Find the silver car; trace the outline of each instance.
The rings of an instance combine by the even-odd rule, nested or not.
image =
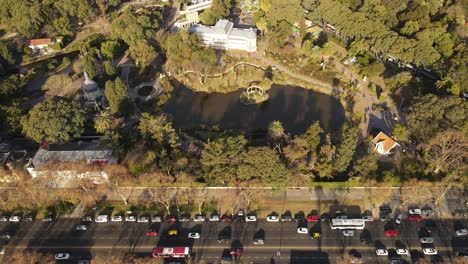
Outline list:
[[[404,215],[400,214],[395,218],[395,223],[397,224],[401,224],[403,216]]]
[[[429,244],[434,242],[433,238],[431,237],[421,237],[420,240],[421,243],[425,244]]]

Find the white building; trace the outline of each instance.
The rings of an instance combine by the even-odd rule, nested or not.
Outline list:
[[[178,29],[182,29],[193,25],[199,22],[199,19],[198,12],[190,12],[186,14],[186,17],[178,20],[174,23],[174,27],[175,27]]]
[[[190,32],[199,35],[202,39],[204,44],[211,47],[216,49],[231,50],[242,50],[250,52],[256,51],[256,45],[257,31],[255,28],[243,29],[237,28],[233,28],[233,23],[227,20],[222,19],[218,21],[215,26],[211,26],[195,25],[190,28]]]
[[[383,155],[387,155],[391,154],[393,149],[399,147],[401,147],[396,141],[382,132],[378,132],[380,133],[374,138],[372,142],[374,145],[375,150],[380,154]]]
[[[212,0],[192,0],[190,5],[187,5],[186,13],[187,12],[198,12],[208,8],[211,7],[212,3]]]

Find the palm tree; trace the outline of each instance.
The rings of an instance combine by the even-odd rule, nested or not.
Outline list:
[[[98,133],[103,133],[112,127],[113,123],[113,120],[111,115],[106,111],[102,112],[95,118],[95,125],[94,123],[95,128]]]
[[[276,121],[271,122],[268,127],[268,134],[269,136],[276,144],[275,148],[279,148],[278,149],[281,154],[281,140],[283,137],[285,133],[284,130],[284,128],[281,122],[276,120]]]

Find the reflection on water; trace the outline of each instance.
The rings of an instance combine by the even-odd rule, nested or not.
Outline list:
[[[261,104],[255,105],[243,105],[239,99],[241,90],[225,94],[196,92],[180,86],[175,87],[170,100],[163,106],[163,111],[173,118],[174,126],[178,128],[196,128],[203,125],[208,127],[216,125],[222,128],[251,132],[257,129],[266,129],[271,121],[278,120],[282,122],[287,133],[296,134],[304,133],[310,124],[314,121],[319,120],[323,129],[328,132],[335,131],[340,128],[344,121],[344,108],[337,99],[331,96],[310,90],[292,86],[273,85],[268,91],[269,100]]]

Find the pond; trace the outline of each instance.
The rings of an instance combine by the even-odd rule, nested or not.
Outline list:
[[[215,93],[195,92],[180,85],[175,86],[170,99],[163,107],[163,111],[171,117],[176,128],[186,129],[216,126],[225,129],[239,130],[248,133],[261,129],[266,130],[269,123],[275,120],[281,121],[287,133],[293,134],[303,134],[313,121],[319,120],[322,127],[326,132],[333,132],[339,130],[345,119],[345,111],[339,100],[332,96],[311,90],[293,86],[272,85],[271,89],[267,91],[269,98],[266,102],[255,105],[245,105],[241,103],[240,99],[241,90],[225,94]]]

